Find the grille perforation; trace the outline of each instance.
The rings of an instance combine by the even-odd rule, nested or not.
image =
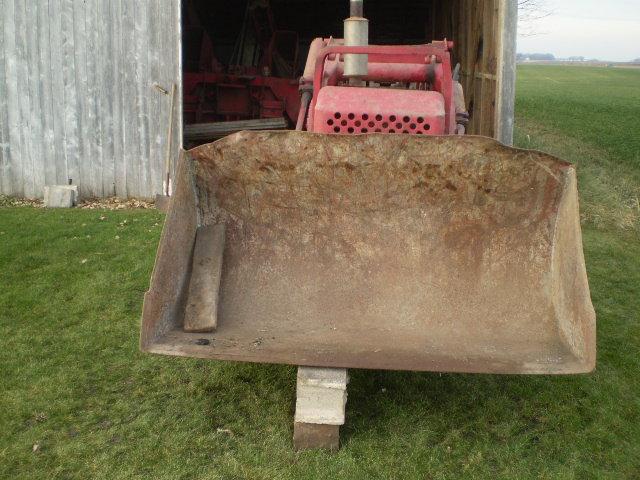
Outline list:
[[[357,114],[350,112],[335,112],[332,118],[327,119],[326,123],[329,127],[333,127],[333,133],[350,134],[356,134],[373,132],[378,133],[391,133],[414,134],[422,135],[426,133],[431,129],[431,125],[426,121],[424,117],[418,116],[414,117],[405,115],[397,115],[369,114],[365,113]]]

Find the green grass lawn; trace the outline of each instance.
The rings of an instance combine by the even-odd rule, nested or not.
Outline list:
[[[595,374],[574,377],[484,376],[372,371],[352,371],[346,425],[342,431],[342,449],[335,455],[319,452],[294,453],[291,443],[295,393],[294,367],[223,363],[146,355],[138,352],[138,332],[142,298],[148,284],[163,217],[157,211],[46,211],[41,209],[0,207],[0,478],[17,479],[88,478],[209,479],[405,478],[414,479],[545,479],[640,479],[640,206],[638,202],[640,183],[640,70],[526,66],[519,71],[517,144],[547,150],[579,164],[585,247],[593,299],[598,316],[598,367]]]

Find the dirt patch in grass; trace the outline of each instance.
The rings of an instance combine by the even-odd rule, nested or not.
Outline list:
[[[148,209],[155,208],[155,204],[154,202],[137,199],[122,199],[115,197],[103,199],[89,199],[81,201],[78,205],[78,208],[83,209],[89,209],[93,210],[97,209],[110,210],[137,209]]]
[[[150,209],[155,208],[155,202],[138,199],[123,199],[115,197],[100,199],[87,199],[81,200],[76,207],[80,209],[97,210],[110,210],[143,209]],[[0,195],[0,207],[21,207],[44,208],[44,204],[42,200],[38,199],[25,199]]]
[[[22,207],[43,208],[44,206],[43,201],[36,199],[26,199],[0,195],[0,207]]]

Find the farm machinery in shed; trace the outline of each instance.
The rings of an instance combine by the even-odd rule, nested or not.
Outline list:
[[[457,106],[457,126],[447,128],[428,122],[410,132],[418,134],[428,133],[424,126],[434,127],[428,134],[452,133],[455,128],[462,133],[468,120],[461,85],[452,79],[449,51],[454,42],[435,42],[430,45],[383,47],[381,53],[370,53],[385,58],[380,62],[361,62],[367,55],[340,55],[339,51],[344,45],[343,40],[317,38],[312,42],[302,78],[295,77],[299,61],[298,35],[295,31],[278,30],[268,1],[250,0],[247,5],[242,31],[228,65],[221,64],[215,56],[213,41],[200,22],[193,3],[188,3],[186,33],[198,47],[196,58],[186,59],[187,69],[183,76],[184,102],[184,115],[187,126],[187,142],[197,144],[206,139],[219,138],[242,128],[261,129],[285,128],[296,126],[297,130],[314,128],[305,124],[308,103],[301,108],[301,91],[303,103],[310,100],[314,82],[314,72],[321,76],[322,86],[335,86],[346,79],[362,78],[369,86],[390,87],[436,92],[443,96],[446,108],[447,122],[453,119],[452,106]],[[354,36],[354,43],[362,42],[368,22],[361,16],[353,15],[346,24]],[[394,133],[398,121],[381,122],[375,127],[373,117],[362,130]],[[316,72],[317,54],[321,48],[337,47],[336,51],[328,55],[326,68],[321,64]],[[388,89],[377,88],[373,93],[389,97],[386,102],[396,101],[408,96],[388,95]],[[438,95],[432,94],[412,95],[418,101],[437,103]],[[349,65],[353,58],[359,59],[360,72],[352,71],[344,71],[344,64]],[[339,131],[344,118],[331,129]],[[399,133],[409,133],[411,122],[406,129],[400,128]]]
[[[352,15],[345,22],[344,39],[320,38],[313,41],[299,86],[299,102],[294,131],[241,132],[185,152],[176,171],[176,185],[143,311],[141,346],[147,352],[225,360],[280,363],[321,367],[516,374],[563,374],[589,372],[595,366],[595,316],[590,297],[582,249],[575,168],[544,153],[509,148],[491,139],[464,135],[467,116],[462,90],[450,61],[451,41],[419,45],[386,46],[368,45],[368,24],[359,1],[351,1]]]
[[[186,70],[183,74],[183,108],[185,121],[187,125],[187,142],[196,143],[221,137],[247,127],[259,129],[288,127],[297,116],[300,106],[300,98],[296,74],[299,54],[298,48],[299,40],[296,32],[277,28],[269,2],[252,0],[247,3],[242,29],[227,65],[223,65],[216,56],[213,40],[200,21],[194,3],[187,2],[185,34],[189,43],[196,45],[195,54],[186,56]]]

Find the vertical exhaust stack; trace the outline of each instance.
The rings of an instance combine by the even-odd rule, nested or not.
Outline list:
[[[368,20],[363,17],[363,0],[350,0],[350,17],[344,21],[344,36],[345,46],[368,46],[369,29]],[[368,55],[346,54],[344,61],[344,76],[356,82],[368,75]]]

